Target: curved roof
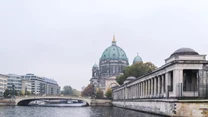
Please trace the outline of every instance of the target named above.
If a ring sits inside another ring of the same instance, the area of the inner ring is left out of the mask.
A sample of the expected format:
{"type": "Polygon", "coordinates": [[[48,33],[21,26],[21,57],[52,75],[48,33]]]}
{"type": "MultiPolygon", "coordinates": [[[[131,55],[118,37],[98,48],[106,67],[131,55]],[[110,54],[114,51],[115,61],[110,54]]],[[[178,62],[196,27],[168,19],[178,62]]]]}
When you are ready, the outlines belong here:
{"type": "Polygon", "coordinates": [[[133,64],[139,62],[143,62],[141,57],[137,54],[138,55],[134,58],[133,63],[133,64]]]}
{"type": "Polygon", "coordinates": [[[112,45],[106,49],[105,50],[102,54],[101,58],[99,59],[102,60],[124,60],[128,61],[127,55],[126,54],[124,50],[118,46],[116,44],[115,38],[112,42],[112,45]]]}
{"type": "Polygon", "coordinates": [[[135,77],[131,76],[130,76],[125,80],[132,80],[137,79],[135,77]]]}
{"type": "Polygon", "coordinates": [[[93,66],[93,68],[98,68],[98,65],[95,63],[93,66]]]}
{"type": "Polygon", "coordinates": [[[57,81],[55,81],[55,80],[43,77],[43,79],[45,82],[53,84],[58,85],[57,81]]]}
{"type": "Polygon", "coordinates": [[[183,55],[199,55],[196,51],[190,48],[181,48],[177,50],[172,54],[171,53],[171,58],[172,56],[183,55]]]}

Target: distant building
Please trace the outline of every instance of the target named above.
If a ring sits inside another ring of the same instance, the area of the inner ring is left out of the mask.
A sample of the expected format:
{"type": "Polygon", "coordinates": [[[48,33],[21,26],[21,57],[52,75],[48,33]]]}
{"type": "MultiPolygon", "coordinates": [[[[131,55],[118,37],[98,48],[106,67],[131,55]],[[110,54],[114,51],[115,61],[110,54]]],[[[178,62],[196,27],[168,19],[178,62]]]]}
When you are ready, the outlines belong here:
{"type": "Polygon", "coordinates": [[[5,75],[0,74],[0,96],[3,96],[3,94],[7,87],[7,81],[8,77],[9,76],[5,75]]]}
{"type": "Polygon", "coordinates": [[[12,90],[14,84],[14,89],[19,92],[21,91],[22,87],[22,80],[20,75],[12,74],[8,74],[8,78],[7,87],[9,90],[12,90]]]}
{"type": "Polygon", "coordinates": [[[60,94],[60,87],[56,81],[48,78],[43,78],[43,84],[45,84],[41,86],[43,86],[43,90],[41,91],[45,91],[44,94],[49,95],[56,95],[60,94]]]}
{"type": "Polygon", "coordinates": [[[21,90],[23,94],[31,93],[32,92],[32,88],[31,90],[32,87],[32,84],[30,80],[24,79],[22,79],[22,89],[21,90]]]}
{"type": "Polygon", "coordinates": [[[20,92],[21,91],[24,95],[27,92],[29,92],[35,95],[44,95],[42,94],[49,95],[56,95],[60,94],[60,87],[56,81],[48,78],[36,76],[37,75],[31,74],[21,75],[9,74],[8,82],[8,86],[7,86],[9,90],[12,90],[12,85],[16,86],[14,87],[16,91],[20,92]]]}
{"type": "Polygon", "coordinates": [[[37,76],[33,74],[27,74],[20,77],[24,78],[22,79],[27,79],[31,81],[32,84],[31,85],[32,89],[31,87],[32,94],[39,95],[37,94],[41,94],[41,88],[42,78],[37,76]]]}

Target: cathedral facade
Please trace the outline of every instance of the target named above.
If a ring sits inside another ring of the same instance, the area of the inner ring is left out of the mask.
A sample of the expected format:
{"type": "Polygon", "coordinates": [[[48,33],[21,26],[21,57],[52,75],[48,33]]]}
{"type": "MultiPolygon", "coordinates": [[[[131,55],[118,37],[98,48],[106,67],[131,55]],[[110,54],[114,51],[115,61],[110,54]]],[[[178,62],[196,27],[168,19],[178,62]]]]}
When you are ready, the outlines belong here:
{"type": "MultiPolygon", "coordinates": [[[[105,49],[101,56],[101,57],[99,61],[99,66],[96,64],[93,65],[92,72],[92,77],[90,80],[90,82],[94,87],[102,89],[105,92],[108,88],[119,84],[116,81],[116,77],[122,74],[123,71],[125,67],[129,66],[129,63],[128,58],[124,50],[116,44],[115,36],[113,36],[113,38],[112,45],[105,49]]],[[[134,59],[133,63],[140,62],[142,62],[142,58],[137,55],[134,59]]]]}

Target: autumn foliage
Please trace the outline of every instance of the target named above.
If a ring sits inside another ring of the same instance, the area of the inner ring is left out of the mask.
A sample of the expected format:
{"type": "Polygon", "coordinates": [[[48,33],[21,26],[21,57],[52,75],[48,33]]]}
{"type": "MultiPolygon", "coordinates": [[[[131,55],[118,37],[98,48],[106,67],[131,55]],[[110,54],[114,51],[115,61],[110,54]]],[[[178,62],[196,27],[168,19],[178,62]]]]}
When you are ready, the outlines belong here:
{"type": "Polygon", "coordinates": [[[81,96],[85,97],[92,96],[94,92],[93,86],[90,84],[82,91],[81,96]]]}

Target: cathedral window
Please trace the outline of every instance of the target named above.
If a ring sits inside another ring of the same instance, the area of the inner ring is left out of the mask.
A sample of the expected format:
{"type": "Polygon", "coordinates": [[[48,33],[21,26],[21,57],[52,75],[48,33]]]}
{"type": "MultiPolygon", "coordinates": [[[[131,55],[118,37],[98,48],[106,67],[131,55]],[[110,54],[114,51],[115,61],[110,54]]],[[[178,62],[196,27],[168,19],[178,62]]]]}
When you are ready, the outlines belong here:
{"type": "Polygon", "coordinates": [[[115,66],[113,66],[113,73],[115,73],[115,66]]]}

